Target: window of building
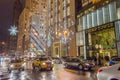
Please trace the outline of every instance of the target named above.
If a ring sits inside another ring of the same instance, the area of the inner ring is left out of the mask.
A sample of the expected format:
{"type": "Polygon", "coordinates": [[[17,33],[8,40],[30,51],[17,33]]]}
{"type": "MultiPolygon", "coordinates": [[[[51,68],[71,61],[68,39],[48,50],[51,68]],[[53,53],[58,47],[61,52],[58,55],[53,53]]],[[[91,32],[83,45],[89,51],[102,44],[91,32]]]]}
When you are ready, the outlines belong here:
{"type": "Polygon", "coordinates": [[[80,37],[79,33],[80,32],[76,33],[76,45],[79,46],[80,46],[80,37]]]}
{"type": "MultiPolygon", "coordinates": [[[[117,19],[117,15],[118,15],[119,20],[120,18],[120,9],[119,7],[116,11],[116,2],[112,2],[114,3],[110,3],[110,4],[95,11],[83,16],[81,19],[83,25],[83,29],[89,29],[89,28],[104,24],[115,20],[117,19]],[[116,13],[117,11],[117,14],[116,13]]],[[[81,24],[80,21],[79,23],[81,24]]]]}
{"type": "Polygon", "coordinates": [[[83,29],[86,29],[87,27],[87,16],[83,16],[83,29]]]}
{"type": "Polygon", "coordinates": [[[118,21],[115,23],[115,24],[116,29],[115,27],[116,31],[115,29],[116,33],[116,37],[119,41],[120,37],[120,21],[118,21]]]}
{"type": "Polygon", "coordinates": [[[109,5],[110,17],[110,21],[114,21],[116,18],[116,2],[114,2],[109,5]]]}
{"type": "Polygon", "coordinates": [[[98,26],[97,25],[97,12],[95,11],[96,12],[92,12],[92,27],[98,26]]]}
{"type": "Polygon", "coordinates": [[[42,7],[45,8],[45,6],[42,7]]]}
{"type": "Polygon", "coordinates": [[[70,4],[70,0],[67,0],[68,4],[70,4]]]}
{"type": "Polygon", "coordinates": [[[71,27],[71,21],[69,17],[68,20],[68,27],[71,27]]]}
{"type": "Polygon", "coordinates": [[[83,29],[83,25],[82,21],[83,23],[82,18],[77,19],[79,20],[77,29],[78,31],[82,31],[83,29]]]}
{"type": "Polygon", "coordinates": [[[98,9],[97,12],[97,24],[99,25],[103,24],[103,14],[102,9],[98,9]]]}
{"type": "Polygon", "coordinates": [[[117,11],[117,16],[119,20],[120,18],[120,8],[118,8],[117,11]]]}
{"type": "Polygon", "coordinates": [[[71,6],[67,7],[67,16],[71,15],[70,14],[70,7],[71,6]]]}
{"type": "Polygon", "coordinates": [[[64,9],[63,13],[64,11],[64,17],[66,17],[66,10],[64,9]]]}
{"type": "Polygon", "coordinates": [[[93,15],[89,14],[87,16],[87,28],[93,27],[92,26],[92,16],[93,15]]]}
{"type": "Polygon", "coordinates": [[[61,16],[59,12],[58,17],[60,23],[61,21],[61,16]]]}
{"type": "Polygon", "coordinates": [[[106,23],[110,21],[109,8],[108,4],[107,6],[103,7],[103,23],[106,23]]]}
{"type": "Polygon", "coordinates": [[[83,31],[76,33],[76,45],[79,46],[83,45],[84,43],[83,39],[84,41],[83,36],[83,31]]]}
{"type": "Polygon", "coordinates": [[[51,23],[53,23],[53,18],[51,18],[51,23]]]}

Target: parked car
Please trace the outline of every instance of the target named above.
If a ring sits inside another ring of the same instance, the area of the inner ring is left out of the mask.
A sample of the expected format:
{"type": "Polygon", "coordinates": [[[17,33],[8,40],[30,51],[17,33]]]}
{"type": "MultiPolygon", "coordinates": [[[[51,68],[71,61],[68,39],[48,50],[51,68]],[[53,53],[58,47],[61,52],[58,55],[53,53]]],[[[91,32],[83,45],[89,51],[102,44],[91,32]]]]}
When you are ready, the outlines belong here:
{"type": "Polygon", "coordinates": [[[102,68],[98,69],[97,76],[98,80],[120,80],[120,64],[116,64],[112,66],[100,67],[102,68]]]}
{"type": "Polygon", "coordinates": [[[57,64],[61,64],[62,62],[61,58],[55,57],[52,58],[53,63],[57,64]]]}
{"type": "Polygon", "coordinates": [[[53,61],[50,61],[48,57],[38,57],[40,58],[36,58],[35,61],[34,59],[32,64],[33,70],[37,68],[40,70],[43,69],[47,69],[52,70],[54,65],[52,62],[53,61]]]}
{"type": "Polygon", "coordinates": [[[18,71],[22,70],[23,72],[25,65],[25,64],[22,60],[18,59],[14,59],[16,60],[11,60],[11,61],[8,66],[8,72],[11,72],[13,70],[20,70],[18,71]]]}
{"type": "Polygon", "coordinates": [[[64,61],[63,65],[67,68],[77,68],[81,70],[91,70],[94,66],[95,64],[86,60],[82,60],[82,61],[78,58],[68,58],[64,61]]]}
{"type": "Polygon", "coordinates": [[[65,61],[71,57],[68,56],[62,56],[61,59],[62,64],[64,64],[65,61]]]}
{"type": "Polygon", "coordinates": [[[120,63],[120,57],[114,57],[109,61],[108,65],[109,63],[109,66],[111,66],[115,64],[120,63]]]}

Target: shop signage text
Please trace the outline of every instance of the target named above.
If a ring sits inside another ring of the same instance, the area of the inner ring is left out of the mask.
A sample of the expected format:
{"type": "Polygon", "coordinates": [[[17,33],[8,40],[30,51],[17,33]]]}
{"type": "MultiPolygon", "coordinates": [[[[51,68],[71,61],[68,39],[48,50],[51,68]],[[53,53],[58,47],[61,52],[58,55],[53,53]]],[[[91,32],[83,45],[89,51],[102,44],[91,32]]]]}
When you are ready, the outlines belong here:
{"type": "Polygon", "coordinates": [[[86,30],[86,33],[95,32],[96,31],[100,31],[106,29],[110,29],[108,28],[114,27],[114,23],[112,22],[113,23],[108,23],[97,27],[91,28],[86,30]]]}

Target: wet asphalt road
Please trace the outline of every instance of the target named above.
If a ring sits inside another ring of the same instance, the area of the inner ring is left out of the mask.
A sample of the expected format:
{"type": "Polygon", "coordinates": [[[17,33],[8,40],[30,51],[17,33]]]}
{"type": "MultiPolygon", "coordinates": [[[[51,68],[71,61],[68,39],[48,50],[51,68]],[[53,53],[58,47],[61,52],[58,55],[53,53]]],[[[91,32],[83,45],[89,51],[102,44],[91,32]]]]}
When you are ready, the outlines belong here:
{"type": "Polygon", "coordinates": [[[13,71],[9,74],[8,72],[5,76],[9,78],[10,79],[2,79],[5,80],[97,80],[95,73],[97,72],[93,71],[83,71],[68,69],[62,68],[64,67],[60,64],[56,64],[58,65],[55,65],[53,70],[51,71],[45,70],[39,71],[35,70],[37,71],[28,70],[22,71],[21,72],[17,71],[13,71]]]}

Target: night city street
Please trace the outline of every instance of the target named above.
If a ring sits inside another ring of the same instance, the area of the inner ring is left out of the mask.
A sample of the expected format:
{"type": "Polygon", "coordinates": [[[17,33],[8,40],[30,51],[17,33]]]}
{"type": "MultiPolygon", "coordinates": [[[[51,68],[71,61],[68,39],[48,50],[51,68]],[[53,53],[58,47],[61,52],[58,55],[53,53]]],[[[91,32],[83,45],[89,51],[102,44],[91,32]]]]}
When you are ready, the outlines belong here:
{"type": "Polygon", "coordinates": [[[0,0],[0,80],[120,80],[120,0],[0,0]]]}

